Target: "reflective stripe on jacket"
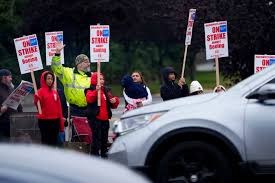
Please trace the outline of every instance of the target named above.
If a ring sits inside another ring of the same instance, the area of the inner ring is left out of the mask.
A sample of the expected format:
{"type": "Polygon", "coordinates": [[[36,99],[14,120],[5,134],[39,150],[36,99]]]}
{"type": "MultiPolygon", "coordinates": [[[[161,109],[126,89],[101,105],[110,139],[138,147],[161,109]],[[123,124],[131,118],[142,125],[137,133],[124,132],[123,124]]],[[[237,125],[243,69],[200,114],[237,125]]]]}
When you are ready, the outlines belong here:
{"type": "Polygon", "coordinates": [[[55,56],[52,58],[52,62],[51,67],[54,73],[59,79],[63,85],[64,87],[64,93],[66,97],[66,100],[71,104],[72,104],[76,105],[80,107],[83,107],[87,106],[86,98],[84,93],[84,89],[90,87],[90,77],[89,77],[83,72],[74,73],[74,68],[63,67],[60,61],[60,56],[55,56]]]}

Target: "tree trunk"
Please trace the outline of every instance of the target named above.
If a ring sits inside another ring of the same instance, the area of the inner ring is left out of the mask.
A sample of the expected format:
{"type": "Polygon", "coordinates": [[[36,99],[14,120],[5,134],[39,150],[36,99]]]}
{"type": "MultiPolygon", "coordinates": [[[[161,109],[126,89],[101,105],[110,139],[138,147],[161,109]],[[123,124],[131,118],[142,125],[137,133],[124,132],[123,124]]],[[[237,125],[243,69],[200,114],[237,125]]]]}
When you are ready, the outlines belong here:
{"type": "Polygon", "coordinates": [[[9,11],[9,16],[12,17],[14,16],[14,10],[15,0],[11,0],[11,2],[9,3],[11,3],[9,11]]]}

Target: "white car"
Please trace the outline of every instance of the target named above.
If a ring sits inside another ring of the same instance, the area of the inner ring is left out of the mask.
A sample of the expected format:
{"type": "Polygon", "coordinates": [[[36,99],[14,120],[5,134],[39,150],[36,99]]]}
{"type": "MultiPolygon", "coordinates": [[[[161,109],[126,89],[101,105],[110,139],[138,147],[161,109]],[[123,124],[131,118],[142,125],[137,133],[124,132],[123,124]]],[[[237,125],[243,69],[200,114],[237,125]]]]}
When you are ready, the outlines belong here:
{"type": "Polygon", "coordinates": [[[115,129],[119,136],[113,144],[109,152],[109,158],[126,165],[143,171],[156,182],[210,182],[225,183],[234,182],[234,178],[243,170],[251,170],[252,173],[270,174],[275,174],[275,64],[239,83],[224,93],[214,93],[182,98],[144,107],[125,113],[117,124],[115,129]]]}
{"type": "Polygon", "coordinates": [[[80,153],[71,151],[51,148],[43,146],[33,145],[0,144],[0,182],[3,183],[150,183],[146,179],[128,169],[128,168],[109,161],[103,160],[80,153]]]}

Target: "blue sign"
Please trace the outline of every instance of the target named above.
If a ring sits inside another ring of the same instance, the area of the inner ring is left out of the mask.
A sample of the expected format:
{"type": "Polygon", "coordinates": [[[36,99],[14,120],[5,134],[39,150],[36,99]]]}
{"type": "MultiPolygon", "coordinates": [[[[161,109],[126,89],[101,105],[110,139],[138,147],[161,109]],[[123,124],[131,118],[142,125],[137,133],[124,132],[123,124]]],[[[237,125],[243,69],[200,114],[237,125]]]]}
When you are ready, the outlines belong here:
{"type": "Polygon", "coordinates": [[[274,64],[275,63],[275,59],[270,59],[269,64],[270,65],[274,64]]]}
{"type": "Polygon", "coordinates": [[[30,38],[30,46],[36,46],[37,44],[37,39],[36,38],[32,38],[31,40],[30,38]]]}
{"type": "Polygon", "coordinates": [[[108,37],[109,35],[109,30],[107,29],[105,30],[103,30],[103,37],[108,37]]]}
{"type": "Polygon", "coordinates": [[[61,41],[59,42],[63,41],[63,35],[57,35],[57,41],[61,41]]]}
{"type": "Polygon", "coordinates": [[[195,17],[196,13],[195,12],[191,14],[191,19],[194,20],[195,20],[195,17]]]}
{"type": "Polygon", "coordinates": [[[28,87],[25,89],[27,93],[30,93],[31,92],[33,88],[32,87],[28,87]]]}
{"type": "Polygon", "coordinates": [[[225,25],[221,25],[220,28],[220,32],[227,32],[227,26],[225,25]]]}

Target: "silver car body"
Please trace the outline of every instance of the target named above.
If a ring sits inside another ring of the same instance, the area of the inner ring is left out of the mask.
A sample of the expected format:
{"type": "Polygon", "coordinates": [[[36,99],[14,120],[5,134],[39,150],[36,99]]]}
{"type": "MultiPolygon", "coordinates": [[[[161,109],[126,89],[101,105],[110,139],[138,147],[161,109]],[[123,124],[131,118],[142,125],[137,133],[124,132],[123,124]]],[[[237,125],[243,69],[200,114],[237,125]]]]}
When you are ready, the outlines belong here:
{"type": "Polygon", "coordinates": [[[21,182],[25,183],[29,182],[42,183],[88,183],[92,182],[101,183],[119,183],[123,182],[128,183],[149,183],[149,181],[124,166],[105,160],[90,156],[85,154],[67,150],[57,149],[51,148],[44,146],[24,144],[0,144],[0,182],[21,182]]]}
{"type": "Polygon", "coordinates": [[[257,90],[262,86],[275,79],[275,64],[239,83],[224,93],[218,94],[214,93],[182,98],[148,106],[135,110],[126,113],[122,116],[121,120],[135,116],[163,111],[168,111],[155,121],[143,127],[118,137],[112,146],[109,152],[109,158],[132,167],[144,167],[150,151],[164,136],[179,129],[186,129],[190,128],[205,129],[221,135],[225,138],[233,145],[243,162],[253,161],[261,165],[275,165],[275,102],[271,101],[270,105],[266,105],[260,102],[256,99],[247,99],[246,97],[257,90]]]}

